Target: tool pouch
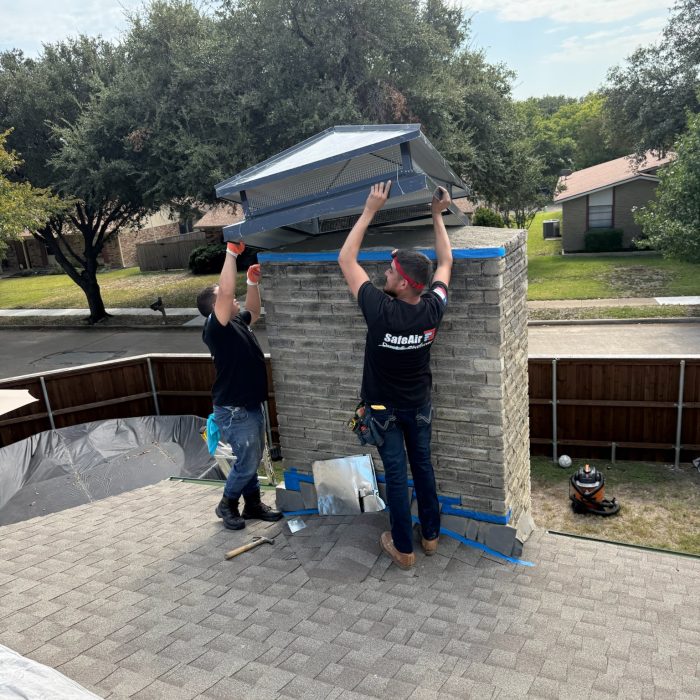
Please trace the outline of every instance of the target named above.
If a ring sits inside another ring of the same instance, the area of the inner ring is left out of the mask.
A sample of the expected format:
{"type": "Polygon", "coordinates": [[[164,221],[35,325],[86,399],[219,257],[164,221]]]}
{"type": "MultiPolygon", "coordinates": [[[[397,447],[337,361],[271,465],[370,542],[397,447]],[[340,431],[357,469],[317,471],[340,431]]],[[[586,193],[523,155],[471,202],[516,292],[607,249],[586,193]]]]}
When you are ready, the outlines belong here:
{"type": "Polygon", "coordinates": [[[371,417],[371,410],[370,405],[364,402],[360,402],[356,408],[354,414],[348,422],[348,426],[355,434],[362,445],[373,445],[378,447],[383,445],[384,440],[374,424],[371,417]]]}

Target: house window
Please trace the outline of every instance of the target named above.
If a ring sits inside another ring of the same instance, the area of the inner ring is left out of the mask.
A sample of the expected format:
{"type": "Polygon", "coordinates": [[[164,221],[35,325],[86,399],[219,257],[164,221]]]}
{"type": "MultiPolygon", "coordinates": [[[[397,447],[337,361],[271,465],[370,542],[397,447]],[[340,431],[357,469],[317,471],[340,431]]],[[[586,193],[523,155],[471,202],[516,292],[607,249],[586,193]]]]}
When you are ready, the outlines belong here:
{"type": "Polygon", "coordinates": [[[611,228],[613,225],[613,189],[611,188],[600,192],[594,193],[588,196],[588,229],[611,228]]]}

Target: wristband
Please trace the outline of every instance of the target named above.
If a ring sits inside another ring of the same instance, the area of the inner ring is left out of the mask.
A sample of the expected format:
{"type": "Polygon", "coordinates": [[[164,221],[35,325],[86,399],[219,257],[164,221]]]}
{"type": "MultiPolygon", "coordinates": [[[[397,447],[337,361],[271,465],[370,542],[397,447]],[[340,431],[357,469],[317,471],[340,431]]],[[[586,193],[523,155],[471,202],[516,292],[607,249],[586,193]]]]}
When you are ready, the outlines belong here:
{"type": "Polygon", "coordinates": [[[253,286],[258,287],[259,285],[259,283],[257,282],[253,282],[247,278],[246,283],[249,286],[253,286]]]}
{"type": "Polygon", "coordinates": [[[227,248],[226,252],[227,254],[232,256],[235,258],[239,257],[238,256],[238,254],[227,248]]]}

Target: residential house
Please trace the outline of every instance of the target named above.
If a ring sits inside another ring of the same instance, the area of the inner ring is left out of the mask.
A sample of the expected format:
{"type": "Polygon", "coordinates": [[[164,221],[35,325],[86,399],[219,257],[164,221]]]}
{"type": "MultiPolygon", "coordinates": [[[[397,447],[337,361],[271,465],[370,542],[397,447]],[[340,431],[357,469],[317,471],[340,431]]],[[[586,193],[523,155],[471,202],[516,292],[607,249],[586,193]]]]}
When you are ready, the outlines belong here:
{"type": "Polygon", "coordinates": [[[648,152],[643,163],[638,163],[631,157],[623,157],[574,172],[560,177],[554,202],[562,205],[562,247],[564,252],[576,252],[585,250],[584,238],[587,231],[596,229],[615,228],[623,231],[622,248],[631,248],[633,239],[638,238],[642,231],[633,219],[633,208],[643,206],[653,198],[658,183],[657,170],[671,160],[673,154],[660,158],[648,152]]]}
{"type": "MultiPolygon", "coordinates": [[[[124,228],[106,242],[98,259],[99,263],[108,267],[117,268],[137,266],[136,247],[137,243],[156,241],[192,231],[192,221],[182,222],[176,214],[168,209],[164,209],[146,218],[138,228],[124,228]]],[[[58,266],[54,257],[48,253],[44,244],[37,240],[29,231],[24,231],[17,240],[9,241],[8,249],[2,262],[2,272],[11,273],[27,270],[45,270],[58,266]]],[[[66,235],[69,244],[77,251],[84,249],[81,234],[73,232],[66,235]]]]}

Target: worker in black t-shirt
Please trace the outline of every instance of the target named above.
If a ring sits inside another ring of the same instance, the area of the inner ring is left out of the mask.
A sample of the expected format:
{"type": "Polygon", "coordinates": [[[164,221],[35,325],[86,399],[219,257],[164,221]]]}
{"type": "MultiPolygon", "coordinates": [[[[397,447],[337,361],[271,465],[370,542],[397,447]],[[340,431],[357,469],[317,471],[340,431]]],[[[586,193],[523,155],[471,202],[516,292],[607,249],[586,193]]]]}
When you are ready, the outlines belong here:
{"type": "Polygon", "coordinates": [[[215,419],[223,438],[229,443],[236,458],[226,480],[223,496],[215,512],[226,528],[236,530],[244,528],[246,519],[279,520],[283,515],[262,502],[257,472],[263,455],[265,435],[265,420],[262,404],[267,398],[267,374],[264,355],[250,327],[260,316],[261,303],[259,290],[260,266],[255,264],[248,269],[246,307],[243,311],[235,297],[237,266],[236,260],[246,247],[242,241],[227,244],[226,256],[218,284],[202,289],[197,298],[197,307],[206,320],[202,336],[211,353],[216,371],[216,376],[212,391],[215,419]],[[244,500],[243,512],[239,512],[239,500],[242,495],[244,500]]]}
{"type": "Polygon", "coordinates": [[[431,203],[435,240],[437,267],[433,275],[431,262],[424,254],[408,250],[393,250],[383,292],[374,287],[357,259],[364,236],[374,216],[388,199],[391,181],[373,185],[362,214],[350,232],[339,254],[339,264],[352,294],[357,298],[368,327],[365,351],[361,396],[383,443],[378,446],[386,478],[386,492],[391,522],[391,532],[384,532],[380,539],[381,547],[399,567],[407,569],[414,565],[412,522],[408,493],[407,460],[411,469],[418,506],[422,547],[427,556],[437,552],[440,523],[440,514],[430,448],[432,422],[430,352],[447,303],[447,293],[452,267],[452,253],[442,214],[451,201],[447,190],[439,188],[431,203]]]}

